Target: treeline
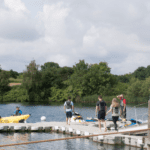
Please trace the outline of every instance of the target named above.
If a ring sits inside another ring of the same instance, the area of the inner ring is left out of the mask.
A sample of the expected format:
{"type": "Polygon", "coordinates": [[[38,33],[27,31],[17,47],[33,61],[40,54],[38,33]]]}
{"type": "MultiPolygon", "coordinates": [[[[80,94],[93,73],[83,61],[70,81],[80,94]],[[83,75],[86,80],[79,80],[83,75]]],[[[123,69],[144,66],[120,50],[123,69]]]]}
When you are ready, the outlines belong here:
{"type": "Polygon", "coordinates": [[[39,66],[33,61],[27,66],[26,70],[22,73],[18,73],[12,70],[8,71],[3,71],[5,70],[0,69],[0,101],[5,102],[31,102],[29,103],[38,102],[45,102],[43,103],[52,102],[59,102],[67,100],[67,96],[71,96],[74,101],[79,102],[93,102],[97,101],[97,95],[103,95],[107,100],[107,98],[111,100],[111,98],[119,94],[124,94],[128,98],[128,102],[132,102],[137,103],[138,101],[142,102],[148,100],[150,92],[150,65],[146,68],[140,67],[132,73],[123,75],[114,75],[110,73],[111,69],[106,62],[101,62],[98,64],[89,64],[84,62],[84,60],[79,60],[79,62],[72,67],[61,67],[56,63],[52,62],[48,62],[41,66],[41,70],[39,70],[39,66]],[[22,79],[21,82],[21,86],[16,86],[10,87],[7,85],[11,82],[10,78],[22,79]]]}

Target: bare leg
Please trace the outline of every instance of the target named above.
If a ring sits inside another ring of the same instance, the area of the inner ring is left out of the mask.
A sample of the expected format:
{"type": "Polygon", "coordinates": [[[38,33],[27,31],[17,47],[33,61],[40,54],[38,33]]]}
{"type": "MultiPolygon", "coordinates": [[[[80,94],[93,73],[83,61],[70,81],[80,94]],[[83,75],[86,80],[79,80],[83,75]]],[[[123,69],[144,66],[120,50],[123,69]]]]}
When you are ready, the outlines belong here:
{"type": "Polygon", "coordinates": [[[107,130],[106,125],[106,121],[104,119],[103,121],[104,126],[105,130],[106,133],[107,130]]]}
{"type": "Polygon", "coordinates": [[[69,120],[69,124],[70,126],[71,119],[70,117],[69,120]]]}
{"type": "Polygon", "coordinates": [[[66,118],[66,124],[68,124],[68,118],[66,118]]]}
{"type": "Polygon", "coordinates": [[[101,130],[101,120],[98,120],[99,126],[100,132],[101,130]]]}

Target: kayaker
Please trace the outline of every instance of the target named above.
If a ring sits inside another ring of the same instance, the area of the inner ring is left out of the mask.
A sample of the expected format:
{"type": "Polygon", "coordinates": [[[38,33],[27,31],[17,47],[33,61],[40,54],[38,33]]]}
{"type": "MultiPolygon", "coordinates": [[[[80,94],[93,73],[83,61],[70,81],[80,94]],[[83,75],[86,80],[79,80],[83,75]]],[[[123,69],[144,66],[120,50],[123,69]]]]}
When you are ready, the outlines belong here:
{"type": "Polygon", "coordinates": [[[119,95],[118,94],[117,98],[120,99],[120,107],[121,111],[119,112],[121,112],[121,116],[122,120],[126,120],[126,99],[125,99],[123,94],[119,95]]]}
{"type": "Polygon", "coordinates": [[[119,115],[119,110],[120,106],[116,98],[113,98],[112,103],[110,107],[110,109],[106,114],[106,115],[111,112],[112,112],[112,119],[114,123],[115,129],[117,132],[117,126],[116,122],[118,121],[119,115]]]}
{"type": "Polygon", "coordinates": [[[14,113],[15,116],[18,116],[22,114],[22,112],[17,105],[16,110],[14,113]]]}
{"type": "Polygon", "coordinates": [[[107,109],[107,106],[104,100],[103,100],[101,95],[99,95],[98,98],[99,101],[97,101],[96,106],[96,117],[97,115],[97,110],[98,112],[98,121],[100,130],[101,132],[101,122],[104,123],[105,133],[107,131],[105,117],[107,109]]]}
{"type": "Polygon", "coordinates": [[[66,124],[68,124],[68,117],[69,119],[69,126],[70,124],[70,123],[72,115],[72,110],[74,113],[74,105],[72,101],[71,102],[71,98],[72,97],[68,96],[68,100],[64,103],[64,111],[66,114],[66,124]]]}

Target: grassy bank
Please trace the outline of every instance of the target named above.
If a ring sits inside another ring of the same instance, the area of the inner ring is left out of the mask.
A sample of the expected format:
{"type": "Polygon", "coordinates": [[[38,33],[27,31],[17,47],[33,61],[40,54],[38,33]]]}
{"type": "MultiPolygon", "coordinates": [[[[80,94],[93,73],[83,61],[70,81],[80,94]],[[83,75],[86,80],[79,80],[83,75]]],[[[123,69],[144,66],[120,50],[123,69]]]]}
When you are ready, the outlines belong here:
{"type": "MultiPolygon", "coordinates": [[[[91,104],[95,104],[98,100],[98,95],[92,95],[88,96],[82,97],[77,97],[75,100],[76,103],[84,103],[89,104],[87,103],[91,104]]],[[[125,97],[127,104],[137,104],[135,105],[148,102],[149,98],[147,97],[130,97],[125,95],[124,97],[125,97]]],[[[115,96],[103,96],[103,100],[107,103],[111,103],[113,98],[117,98],[116,94],[115,96]]]]}
{"type": "Polygon", "coordinates": [[[18,79],[17,77],[17,79],[11,78],[9,78],[9,83],[21,83],[22,81],[22,79],[18,79]]]}

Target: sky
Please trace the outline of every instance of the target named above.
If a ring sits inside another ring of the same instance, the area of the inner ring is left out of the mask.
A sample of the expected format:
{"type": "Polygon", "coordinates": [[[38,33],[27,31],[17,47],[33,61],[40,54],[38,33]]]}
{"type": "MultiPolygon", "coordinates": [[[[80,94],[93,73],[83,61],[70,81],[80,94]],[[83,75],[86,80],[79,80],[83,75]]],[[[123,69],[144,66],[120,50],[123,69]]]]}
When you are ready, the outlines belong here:
{"type": "Polygon", "coordinates": [[[111,73],[114,74],[121,75],[134,72],[137,68],[142,66],[147,67],[150,63],[150,18],[150,1],[148,0],[140,1],[142,0],[128,0],[124,1],[116,0],[62,0],[0,0],[0,65],[3,70],[13,70],[18,72],[22,72],[26,70],[26,66],[34,59],[37,65],[43,65],[47,62],[53,62],[58,63],[61,68],[65,66],[72,67],[81,60],[83,60],[89,64],[93,64],[106,61],[111,69],[111,73]]]}

